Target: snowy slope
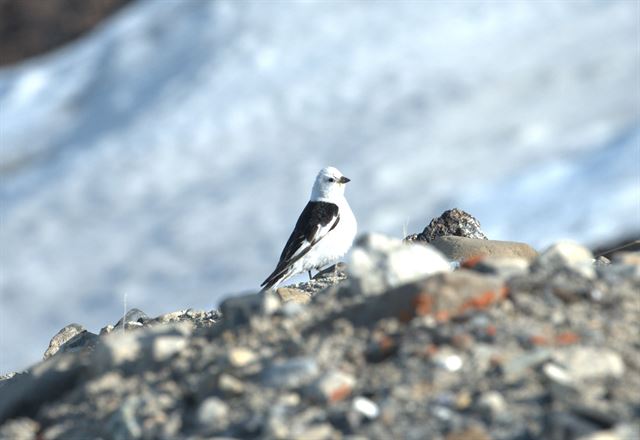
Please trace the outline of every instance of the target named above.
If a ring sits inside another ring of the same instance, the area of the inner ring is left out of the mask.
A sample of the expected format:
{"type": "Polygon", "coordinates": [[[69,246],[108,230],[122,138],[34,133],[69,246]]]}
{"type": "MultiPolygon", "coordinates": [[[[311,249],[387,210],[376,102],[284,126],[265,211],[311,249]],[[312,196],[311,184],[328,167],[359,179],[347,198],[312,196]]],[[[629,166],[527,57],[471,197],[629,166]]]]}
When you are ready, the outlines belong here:
{"type": "Polygon", "coordinates": [[[0,267],[0,373],[37,361],[49,339],[61,327],[76,320],[93,331],[118,319],[125,294],[129,305],[156,314],[181,308],[213,308],[223,296],[256,287],[272,268],[298,214],[306,202],[314,174],[322,165],[335,165],[353,180],[347,192],[362,230],[377,230],[401,237],[403,228],[416,232],[443,210],[457,205],[477,216],[492,239],[524,240],[541,247],[561,237],[592,243],[640,230],[638,3],[623,0],[616,2],[371,2],[322,2],[142,1],[127,7],[89,37],[54,53],[0,72],[0,200],[2,212],[0,267]]]}

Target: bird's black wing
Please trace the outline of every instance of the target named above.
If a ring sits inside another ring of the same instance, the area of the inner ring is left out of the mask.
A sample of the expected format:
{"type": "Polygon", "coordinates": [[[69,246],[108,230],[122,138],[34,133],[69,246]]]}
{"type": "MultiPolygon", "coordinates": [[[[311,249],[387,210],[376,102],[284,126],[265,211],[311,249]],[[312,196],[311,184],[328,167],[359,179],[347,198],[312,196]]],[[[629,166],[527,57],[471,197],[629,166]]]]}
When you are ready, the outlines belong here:
{"type": "Polygon", "coordinates": [[[297,223],[282,252],[277,266],[273,273],[263,282],[261,286],[265,286],[274,283],[286,270],[290,266],[303,256],[317,243],[336,227],[340,219],[338,206],[332,203],[319,201],[309,201],[298,219],[297,223]]]}

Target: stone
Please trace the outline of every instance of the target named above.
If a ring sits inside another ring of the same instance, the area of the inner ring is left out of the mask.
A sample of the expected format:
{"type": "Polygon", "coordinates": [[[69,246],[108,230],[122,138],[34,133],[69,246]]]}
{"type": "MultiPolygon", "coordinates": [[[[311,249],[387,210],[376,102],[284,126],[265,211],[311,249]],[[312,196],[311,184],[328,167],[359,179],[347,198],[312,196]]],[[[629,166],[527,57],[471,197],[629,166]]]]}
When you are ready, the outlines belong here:
{"type": "Polygon", "coordinates": [[[139,408],[144,406],[143,399],[137,395],[131,395],[121,404],[108,421],[108,428],[115,439],[135,439],[142,438],[143,432],[143,428],[137,414],[139,408]]]}
{"type": "Polygon", "coordinates": [[[453,372],[459,371],[462,367],[464,363],[463,359],[458,355],[448,350],[439,350],[433,358],[434,362],[440,367],[448,371],[453,372]]]}
{"type": "Polygon", "coordinates": [[[368,419],[372,420],[377,418],[380,414],[380,410],[377,404],[371,400],[362,396],[358,396],[353,399],[352,406],[353,410],[361,414],[368,419]]]}
{"type": "Polygon", "coordinates": [[[549,363],[544,364],[542,370],[543,373],[546,378],[558,384],[568,386],[573,386],[573,379],[571,375],[562,367],[552,362],[547,362],[549,363]]]}
{"type": "Polygon", "coordinates": [[[547,349],[537,349],[535,351],[514,355],[502,363],[502,370],[506,383],[512,383],[517,382],[532,374],[531,370],[551,358],[552,352],[547,349]]]}
{"type": "Polygon", "coordinates": [[[573,381],[599,381],[607,379],[619,379],[625,374],[625,365],[621,355],[610,349],[585,346],[573,346],[563,349],[554,350],[553,359],[566,370],[573,381]]]}
{"type": "Polygon", "coordinates": [[[446,436],[445,440],[491,440],[492,438],[486,431],[485,429],[480,426],[475,425],[466,429],[450,433],[446,436]]]}
{"type": "Polygon", "coordinates": [[[219,432],[225,430],[229,423],[229,407],[225,402],[216,397],[209,397],[200,404],[197,411],[197,418],[199,426],[205,429],[205,432],[219,432]]]}
{"type": "Polygon", "coordinates": [[[60,347],[72,338],[86,330],[82,325],[73,323],[66,326],[59,331],[51,340],[47,349],[44,354],[43,359],[47,359],[52,356],[59,351],[60,347]]]}
{"type": "Polygon", "coordinates": [[[243,382],[235,377],[226,373],[224,373],[219,376],[218,381],[218,386],[220,390],[227,394],[232,395],[239,395],[245,392],[245,386],[243,382]]]}
{"type": "Polygon", "coordinates": [[[104,367],[111,365],[115,366],[136,360],[140,355],[142,347],[140,337],[134,332],[116,332],[103,337],[102,342],[96,349],[96,357],[104,367]]]}
{"type": "Polygon", "coordinates": [[[502,394],[496,391],[489,391],[482,394],[478,400],[477,406],[479,410],[487,419],[492,421],[497,419],[504,415],[507,410],[507,404],[502,394]]]}
{"type": "Polygon", "coordinates": [[[430,243],[450,260],[462,261],[482,257],[521,258],[530,261],[537,257],[537,252],[528,244],[516,242],[478,239],[474,238],[447,236],[437,238],[430,243]]]}
{"type": "Polygon", "coordinates": [[[70,339],[60,347],[58,353],[77,352],[86,352],[94,349],[99,341],[99,336],[93,333],[89,332],[85,330],[70,339]]]}
{"type": "Polygon", "coordinates": [[[320,423],[308,427],[292,436],[292,439],[297,440],[330,440],[337,437],[335,431],[331,425],[327,423],[320,423]]]}
{"type": "Polygon", "coordinates": [[[508,292],[503,280],[491,275],[485,275],[464,269],[453,272],[438,273],[420,281],[403,285],[349,308],[338,311],[328,319],[344,318],[356,325],[368,325],[384,318],[395,318],[403,322],[407,322],[417,317],[423,318],[429,316],[433,317],[439,321],[443,321],[478,310],[484,310],[504,300],[508,292]]]}
{"type": "Polygon", "coordinates": [[[429,246],[410,244],[378,234],[367,234],[358,239],[352,252],[348,270],[353,287],[358,291],[366,295],[381,293],[391,288],[415,281],[434,273],[443,272],[452,270],[449,263],[439,252],[429,246]]]}
{"type": "Polygon", "coordinates": [[[590,250],[585,247],[570,241],[559,241],[543,251],[536,260],[534,266],[537,268],[556,268],[567,267],[572,269],[588,279],[594,279],[597,275],[593,264],[595,260],[590,250]]]}
{"type": "Polygon", "coordinates": [[[617,263],[634,266],[640,266],[640,252],[636,251],[623,251],[613,254],[613,262],[617,263]]]}
{"type": "Polygon", "coordinates": [[[481,239],[488,239],[481,230],[479,221],[466,212],[456,208],[443,212],[440,217],[432,219],[428,226],[419,234],[413,234],[404,239],[409,242],[418,241],[431,242],[438,237],[447,236],[458,236],[481,239]]]}
{"type": "Polygon", "coordinates": [[[109,325],[102,327],[99,333],[99,336],[104,336],[113,332],[113,331],[115,327],[111,324],[107,324],[109,325]]]}
{"type": "Polygon", "coordinates": [[[31,419],[23,417],[11,420],[5,423],[0,426],[0,439],[15,440],[36,440],[39,438],[38,433],[40,429],[39,423],[31,419]]]}
{"type": "Polygon", "coordinates": [[[230,297],[223,301],[220,305],[220,311],[222,315],[224,327],[227,328],[248,324],[250,320],[253,316],[266,314],[270,315],[280,308],[281,303],[279,297],[271,291],[266,291],[230,297]]]}
{"type": "Polygon", "coordinates": [[[240,368],[244,367],[255,362],[258,358],[257,354],[253,351],[247,348],[243,347],[233,347],[228,353],[228,358],[229,362],[233,367],[240,368]]]}
{"type": "Polygon", "coordinates": [[[187,339],[181,336],[167,335],[154,338],[152,350],[153,352],[153,357],[155,361],[160,362],[165,361],[184,349],[187,345],[187,339]]]}
{"type": "Polygon", "coordinates": [[[311,299],[311,295],[307,292],[303,291],[299,289],[287,287],[281,287],[276,290],[277,294],[280,298],[283,303],[287,303],[291,302],[301,304],[307,304],[311,299]]]}
{"type": "Polygon", "coordinates": [[[118,321],[114,326],[115,329],[122,328],[123,323],[128,323],[133,322],[143,324],[149,320],[149,318],[141,309],[133,308],[126,312],[125,316],[118,321]]]}
{"type": "Polygon", "coordinates": [[[356,383],[355,377],[342,371],[333,370],[324,374],[316,381],[312,385],[309,389],[310,396],[322,402],[327,402],[329,403],[341,401],[350,396],[356,383]]]}
{"type": "Polygon", "coordinates": [[[612,429],[590,433],[579,438],[578,440],[635,440],[640,439],[640,425],[621,424],[616,426],[612,429]]]}
{"type": "Polygon", "coordinates": [[[494,274],[506,278],[518,275],[526,274],[529,269],[529,262],[527,259],[519,257],[509,257],[489,256],[480,259],[476,264],[472,266],[473,270],[480,272],[494,274]]]}
{"type": "Polygon", "coordinates": [[[319,368],[315,360],[310,357],[295,357],[282,361],[277,361],[267,366],[262,373],[262,380],[265,385],[273,387],[292,388],[296,388],[307,384],[317,378],[320,372],[319,368]]]}

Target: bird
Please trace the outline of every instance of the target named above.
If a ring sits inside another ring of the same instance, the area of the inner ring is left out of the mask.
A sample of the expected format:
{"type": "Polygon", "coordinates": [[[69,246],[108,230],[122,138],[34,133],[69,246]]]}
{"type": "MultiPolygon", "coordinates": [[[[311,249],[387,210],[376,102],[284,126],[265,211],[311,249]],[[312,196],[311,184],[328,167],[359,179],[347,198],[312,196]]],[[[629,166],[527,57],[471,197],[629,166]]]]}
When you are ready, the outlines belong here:
{"type": "Polygon", "coordinates": [[[351,181],[334,167],[329,166],[321,169],[318,174],[313,185],[309,201],[300,215],[290,236],[285,245],[275,269],[265,280],[261,285],[263,292],[276,287],[282,282],[295,275],[307,271],[311,280],[311,270],[320,268],[329,264],[336,262],[348,252],[352,245],[357,232],[357,221],[344,195],[346,184],[351,181]]]}

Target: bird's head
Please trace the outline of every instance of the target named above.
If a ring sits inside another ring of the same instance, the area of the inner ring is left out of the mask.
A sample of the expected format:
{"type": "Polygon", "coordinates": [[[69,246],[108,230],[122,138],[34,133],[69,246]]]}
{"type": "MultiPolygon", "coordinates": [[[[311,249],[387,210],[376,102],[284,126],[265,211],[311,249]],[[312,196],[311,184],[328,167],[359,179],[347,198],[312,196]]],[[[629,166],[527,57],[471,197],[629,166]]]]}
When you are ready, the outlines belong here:
{"type": "Polygon", "coordinates": [[[343,197],[345,189],[345,184],[351,180],[346,177],[337,169],[333,167],[326,167],[321,169],[316,178],[311,195],[311,200],[321,200],[330,201],[340,197],[343,197]]]}

